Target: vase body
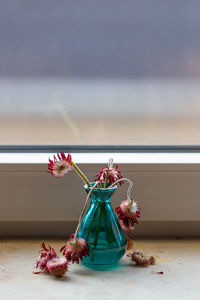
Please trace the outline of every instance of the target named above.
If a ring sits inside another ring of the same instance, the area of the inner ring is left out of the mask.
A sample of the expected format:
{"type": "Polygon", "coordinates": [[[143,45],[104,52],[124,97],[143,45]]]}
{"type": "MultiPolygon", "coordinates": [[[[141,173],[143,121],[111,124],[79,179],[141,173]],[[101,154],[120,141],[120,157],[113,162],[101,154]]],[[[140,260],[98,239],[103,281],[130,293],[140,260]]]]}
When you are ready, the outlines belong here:
{"type": "MultiPolygon", "coordinates": [[[[113,210],[110,201],[114,192],[117,188],[117,185],[112,188],[108,188],[104,189],[95,188],[92,193],[90,197],[91,200],[90,205],[81,224],[79,232],[78,237],[85,239],[90,245],[90,255],[83,259],[83,264],[96,269],[108,269],[116,266],[119,261],[125,253],[126,249],[126,240],[120,225],[114,211],[113,210]]],[[[92,189],[85,186],[85,189],[87,193],[92,189]]]]}

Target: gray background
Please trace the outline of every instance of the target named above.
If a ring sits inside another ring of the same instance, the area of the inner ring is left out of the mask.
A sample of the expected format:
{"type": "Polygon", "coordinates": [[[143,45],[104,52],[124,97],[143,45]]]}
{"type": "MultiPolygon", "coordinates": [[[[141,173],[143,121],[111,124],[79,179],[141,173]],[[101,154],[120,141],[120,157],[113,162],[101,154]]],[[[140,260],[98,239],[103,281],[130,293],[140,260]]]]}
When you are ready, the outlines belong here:
{"type": "Polygon", "coordinates": [[[169,0],[165,1],[157,0],[75,0],[0,0],[0,77],[63,77],[71,78],[78,77],[91,78],[95,77],[128,78],[198,77],[200,73],[200,40],[199,36],[200,22],[200,2],[193,0],[169,0]]]}

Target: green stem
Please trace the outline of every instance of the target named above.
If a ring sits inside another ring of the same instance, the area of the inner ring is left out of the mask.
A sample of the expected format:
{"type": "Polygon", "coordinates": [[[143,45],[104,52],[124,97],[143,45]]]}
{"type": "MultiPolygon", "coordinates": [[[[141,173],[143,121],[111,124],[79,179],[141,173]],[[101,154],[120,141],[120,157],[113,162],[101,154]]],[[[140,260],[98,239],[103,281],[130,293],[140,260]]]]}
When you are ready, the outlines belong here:
{"type": "Polygon", "coordinates": [[[96,230],[94,242],[94,247],[92,249],[91,261],[94,261],[95,251],[96,248],[98,243],[98,238],[101,226],[102,212],[102,208],[100,203],[99,210],[100,210],[99,214],[99,218],[96,230]]]}
{"type": "Polygon", "coordinates": [[[104,220],[105,229],[107,242],[110,243],[112,242],[112,237],[111,239],[109,225],[107,221],[107,216],[108,216],[106,208],[106,204],[104,202],[102,208],[103,208],[104,220]]]}
{"type": "Polygon", "coordinates": [[[86,241],[89,242],[89,237],[91,232],[93,228],[93,226],[97,213],[99,209],[99,206],[97,206],[94,212],[92,220],[90,225],[88,229],[87,238],[86,236],[86,241]]]}

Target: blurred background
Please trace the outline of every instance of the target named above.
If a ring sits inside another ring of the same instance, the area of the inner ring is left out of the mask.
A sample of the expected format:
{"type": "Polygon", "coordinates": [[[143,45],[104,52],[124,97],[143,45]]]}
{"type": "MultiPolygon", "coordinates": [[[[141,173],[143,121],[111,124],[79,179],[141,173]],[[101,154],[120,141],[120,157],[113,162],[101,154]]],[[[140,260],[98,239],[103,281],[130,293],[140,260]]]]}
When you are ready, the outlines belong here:
{"type": "Polygon", "coordinates": [[[154,0],[74,0],[0,0],[0,145],[52,144],[75,145],[81,144],[90,145],[170,145],[183,145],[200,144],[200,25],[200,2],[196,0],[170,0],[166,1],[154,0]]]}

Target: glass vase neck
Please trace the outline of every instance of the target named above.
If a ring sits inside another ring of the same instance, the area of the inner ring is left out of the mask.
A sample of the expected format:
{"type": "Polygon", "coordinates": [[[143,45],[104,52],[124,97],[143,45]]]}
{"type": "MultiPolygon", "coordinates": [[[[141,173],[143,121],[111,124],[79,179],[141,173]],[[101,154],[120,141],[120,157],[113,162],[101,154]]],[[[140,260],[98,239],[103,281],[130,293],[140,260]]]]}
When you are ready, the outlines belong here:
{"type": "MultiPolygon", "coordinates": [[[[108,188],[104,188],[104,183],[101,183],[101,188],[100,188],[97,186],[94,188],[90,196],[91,201],[106,202],[110,202],[111,198],[116,190],[117,189],[117,185],[116,185],[111,188],[107,187],[108,188]]],[[[91,185],[91,187],[87,187],[89,186],[85,185],[84,188],[88,194],[94,185],[95,183],[96,182],[92,182],[91,185]]]]}

